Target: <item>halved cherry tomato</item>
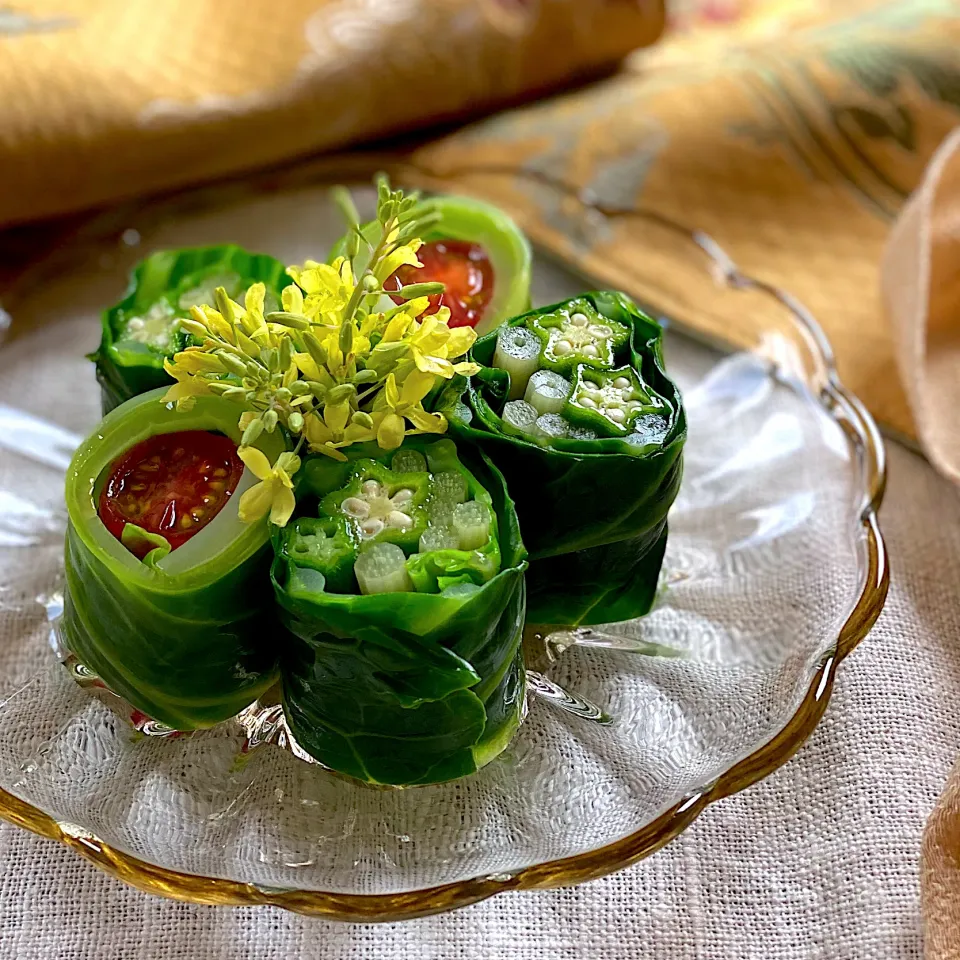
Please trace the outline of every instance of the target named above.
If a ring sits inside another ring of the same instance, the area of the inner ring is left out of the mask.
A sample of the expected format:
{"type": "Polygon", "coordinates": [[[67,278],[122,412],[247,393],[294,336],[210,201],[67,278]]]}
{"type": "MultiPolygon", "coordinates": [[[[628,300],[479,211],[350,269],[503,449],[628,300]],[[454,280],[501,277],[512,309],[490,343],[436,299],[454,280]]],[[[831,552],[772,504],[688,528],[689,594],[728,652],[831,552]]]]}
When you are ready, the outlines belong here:
{"type": "MultiPolygon", "coordinates": [[[[405,284],[439,281],[445,284],[445,293],[431,297],[427,314],[436,313],[441,306],[447,306],[451,312],[449,327],[469,326],[474,327],[482,320],[484,312],[492,299],[494,288],[494,270],[489,256],[482,246],[466,241],[445,239],[422,244],[417,255],[423,267],[402,266],[383,284],[386,290],[398,289],[405,284]]],[[[398,304],[404,302],[398,298],[392,297],[398,304]]]]}
{"type": "Polygon", "coordinates": [[[234,492],[245,467],[237,455],[235,443],[225,436],[197,430],[162,434],[149,438],[130,449],[112,465],[108,479],[101,492],[98,510],[100,518],[113,536],[120,540],[125,523],[132,523],[151,533],[162,535],[174,549],[182,545],[214,518],[234,492]]]}

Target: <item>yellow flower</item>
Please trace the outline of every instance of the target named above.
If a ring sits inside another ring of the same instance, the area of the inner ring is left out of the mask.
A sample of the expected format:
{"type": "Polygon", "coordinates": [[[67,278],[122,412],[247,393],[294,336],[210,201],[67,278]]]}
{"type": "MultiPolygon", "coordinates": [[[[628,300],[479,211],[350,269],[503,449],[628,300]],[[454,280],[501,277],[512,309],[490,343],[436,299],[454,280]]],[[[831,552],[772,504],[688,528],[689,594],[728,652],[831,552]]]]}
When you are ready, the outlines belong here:
{"type": "Polygon", "coordinates": [[[397,448],[402,444],[405,433],[444,433],[448,423],[443,415],[425,411],[421,403],[436,382],[433,375],[414,370],[406,378],[399,388],[393,373],[388,375],[383,391],[376,399],[387,408],[378,410],[377,441],[381,448],[389,450],[397,448]],[[405,419],[411,422],[415,429],[410,431],[405,430],[405,419]]]}
{"type": "Polygon", "coordinates": [[[409,243],[399,247],[382,259],[373,273],[382,285],[400,266],[407,265],[420,268],[424,265],[418,260],[416,253],[422,242],[418,238],[409,243]]]}
{"type": "Polygon", "coordinates": [[[428,315],[423,319],[415,333],[406,338],[412,357],[419,371],[429,373],[449,379],[456,373],[468,375],[478,372],[480,366],[470,363],[451,364],[450,359],[460,356],[468,351],[478,337],[472,328],[466,327],[451,329],[444,320],[435,315],[428,315]]]}
{"type": "Polygon", "coordinates": [[[302,374],[309,381],[318,382],[328,389],[335,386],[335,382],[326,367],[320,365],[307,353],[294,353],[293,358],[295,364],[302,374]]]}
{"type": "Polygon", "coordinates": [[[272,523],[285,525],[294,510],[293,476],[300,467],[300,446],[339,460],[347,459],[341,449],[355,443],[376,442],[386,449],[399,447],[407,433],[444,433],[448,424],[443,416],[424,410],[424,401],[440,380],[480,369],[461,359],[477,338],[472,328],[450,330],[447,307],[430,316],[430,298],[422,295],[396,306],[384,294],[383,283],[402,266],[422,267],[417,255],[421,239],[402,240],[434,220],[433,209],[413,206],[383,181],[378,186],[379,239],[371,244],[365,266],[358,269],[356,237],[345,244],[352,257],[338,257],[328,264],[310,260],[286,270],[292,281],[280,292],[282,311],[266,314],[267,286],[259,281],[250,285],[238,303],[217,287],[213,305],[196,305],[180,326],[201,343],[178,353],[163,365],[175,382],[163,399],[189,410],[197,396],[217,395],[238,406],[239,427],[249,442],[240,446],[241,459],[260,481],[239,497],[240,518],[253,521],[269,513],[272,523]],[[272,432],[280,427],[297,440],[296,451],[281,454],[273,466],[252,444],[261,431],[272,432]]]}
{"type": "Polygon", "coordinates": [[[245,334],[258,341],[262,341],[269,338],[269,330],[264,317],[264,309],[266,289],[262,281],[254,284],[248,289],[244,299],[245,310],[241,313],[241,321],[245,334]]]}
{"type": "MultiPolygon", "coordinates": [[[[331,265],[308,260],[301,267],[289,266],[287,271],[305,295],[300,310],[290,311],[301,314],[313,323],[334,328],[338,325],[344,308],[354,291],[355,283],[350,262],[343,258],[337,258],[331,265]]],[[[288,296],[293,303],[296,299],[296,295],[292,293],[288,296]]]]}
{"type": "Polygon", "coordinates": [[[321,453],[337,460],[347,459],[339,448],[359,442],[376,440],[377,432],[375,426],[365,426],[347,420],[351,415],[350,403],[326,404],[323,413],[315,411],[304,420],[303,434],[309,445],[311,452],[321,453]]]}
{"type": "MultiPolygon", "coordinates": [[[[194,354],[188,362],[185,368],[181,368],[176,361],[184,356],[187,351],[175,355],[174,361],[164,358],[164,370],[178,382],[169,388],[162,398],[162,402],[167,403],[174,402],[178,411],[186,412],[193,408],[196,397],[213,393],[208,382],[189,369],[190,364],[194,363],[193,356],[207,355],[199,354],[194,354]]],[[[188,348],[188,350],[195,350],[200,348],[188,348]]]]}
{"type": "MultiPolygon", "coordinates": [[[[205,372],[224,373],[225,369],[221,360],[213,354],[206,352],[201,347],[187,347],[186,349],[175,354],[172,363],[175,373],[170,374],[175,376],[180,373],[191,375],[205,372]]],[[[167,365],[169,361],[165,361],[165,370],[167,365]]]]}
{"type": "Polygon", "coordinates": [[[269,512],[269,521],[281,527],[286,525],[295,508],[292,477],[300,468],[300,458],[291,452],[281,453],[272,468],[265,454],[256,448],[240,446],[238,456],[260,481],[242,494],[239,504],[239,517],[244,522],[255,522],[269,512]]]}
{"type": "Polygon", "coordinates": [[[308,295],[325,295],[344,299],[348,298],[352,290],[343,290],[345,286],[341,269],[345,258],[338,258],[333,265],[326,264],[308,260],[300,267],[294,265],[287,267],[287,272],[301,289],[308,295]]]}
{"type": "Polygon", "coordinates": [[[304,306],[304,300],[301,289],[295,284],[290,284],[282,290],[281,301],[283,310],[292,313],[302,315],[304,306]]]}

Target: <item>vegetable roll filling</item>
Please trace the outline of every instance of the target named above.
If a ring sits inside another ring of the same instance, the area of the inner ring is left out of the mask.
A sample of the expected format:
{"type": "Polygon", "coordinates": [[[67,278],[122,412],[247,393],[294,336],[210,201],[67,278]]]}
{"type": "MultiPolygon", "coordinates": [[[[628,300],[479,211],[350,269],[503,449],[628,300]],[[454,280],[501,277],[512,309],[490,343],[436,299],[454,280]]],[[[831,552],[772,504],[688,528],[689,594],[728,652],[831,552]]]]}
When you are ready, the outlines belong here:
{"type": "Polygon", "coordinates": [[[238,297],[243,287],[242,277],[235,273],[224,273],[202,278],[177,295],[173,302],[166,297],[157,301],[142,313],[119,317],[117,327],[117,342],[120,346],[126,341],[141,344],[165,356],[185,347],[190,339],[180,331],[180,321],[189,318],[191,307],[215,303],[215,290],[220,286],[224,287],[231,298],[238,297]]]}
{"type": "Polygon", "coordinates": [[[328,517],[341,517],[348,523],[357,542],[362,544],[372,540],[394,543],[408,553],[416,550],[420,537],[428,522],[425,503],[429,494],[430,476],[426,471],[398,473],[373,460],[366,459],[357,461],[347,486],[327,495],[321,503],[321,511],[328,517]]]}
{"type": "Polygon", "coordinates": [[[602,435],[624,437],[630,433],[641,415],[652,413],[663,406],[662,402],[652,397],[632,367],[626,366],[610,371],[598,371],[581,364],[576,369],[576,379],[569,399],[562,409],[568,421],[596,431],[602,435]]]}
{"type": "MultiPolygon", "coordinates": [[[[481,245],[462,240],[442,239],[423,244],[417,254],[423,268],[406,265],[400,267],[383,285],[386,290],[399,290],[403,285],[427,282],[442,282],[445,288],[443,293],[431,296],[427,314],[436,313],[443,305],[450,309],[449,327],[469,326],[474,328],[481,322],[493,296],[495,280],[493,266],[489,254],[481,245]]],[[[404,300],[394,296],[395,303],[402,304],[404,300]]]]}
{"type": "Polygon", "coordinates": [[[236,489],[244,470],[234,442],[227,437],[201,430],[157,434],[132,447],[110,466],[97,503],[99,517],[111,534],[141,559],[156,545],[157,536],[167,541],[171,550],[178,548],[202,529],[219,513],[236,489]],[[128,525],[154,537],[131,537],[128,525]]]}
{"type": "Polygon", "coordinates": [[[554,312],[533,317],[528,323],[542,342],[541,367],[569,377],[577,364],[585,364],[600,369],[608,369],[615,365],[617,351],[626,345],[630,332],[626,325],[603,316],[586,300],[574,300],[554,312]]]}
{"type": "Polygon", "coordinates": [[[319,506],[320,518],[300,517],[283,531],[279,547],[281,556],[292,566],[322,574],[322,578],[298,578],[298,590],[308,583],[326,593],[367,594],[402,592],[434,593],[469,582],[481,586],[500,571],[500,549],[490,497],[460,464],[454,444],[440,440],[424,446],[425,453],[404,447],[393,454],[390,467],[372,458],[354,461],[344,486],[322,496],[319,506]]]}
{"type": "Polygon", "coordinates": [[[532,331],[525,327],[512,326],[508,324],[499,329],[497,341],[497,345],[492,365],[508,372],[511,377],[509,400],[514,401],[523,397],[530,377],[538,370],[541,346],[539,339],[532,331]]]}
{"type": "MultiPolygon", "coordinates": [[[[504,433],[547,445],[557,441],[602,439],[610,436],[625,440],[638,452],[653,448],[666,437],[670,425],[663,414],[669,406],[644,380],[640,372],[628,363],[630,329],[625,323],[602,314],[588,298],[577,298],[539,314],[533,313],[499,329],[492,358],[493,366],[510,374],[510,386],[500,419],[504,433]]],[[[466,425],[473,418],[467,419],[456,413],[457,420],[466,425]]]]}

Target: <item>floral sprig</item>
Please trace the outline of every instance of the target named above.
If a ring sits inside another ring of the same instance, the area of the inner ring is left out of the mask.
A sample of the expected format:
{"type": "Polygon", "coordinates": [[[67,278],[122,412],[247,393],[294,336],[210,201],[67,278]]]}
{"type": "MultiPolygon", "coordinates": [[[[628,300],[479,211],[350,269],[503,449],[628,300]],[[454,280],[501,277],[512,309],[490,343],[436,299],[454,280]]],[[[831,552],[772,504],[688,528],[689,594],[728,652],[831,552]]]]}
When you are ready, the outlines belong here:
{"type": "Polygon", "coordinates": [[[333,195],[349,224],[345,255],[328,264],[311,261],[287,268],[293,282],[282,291],[282,310],[264,313],[266,287],[260,282],[247,289],[242,305],[230,299],[223,288],[216,289],[215,304],[191,308],[191,319],[180,321],[183,329],[201,342],[165,361],[165,369],[176,382],[162,399],[188,410],[199,396],[216,394],[236,402],[241,409],[237,424],[242,431],[239,455],[261,481],[240,497],[240,518],[251,522],[269,513],[271,522],[283,527],[295,509],[292,478],[299,469],[302,448],[344,461],[343,447],[374,440],[385,451],[399,447],[408,434],[445,432],[448,424],[442,414],[427,411],[422,404],[440,380],[475,373],[480,368],[462,359],[477,337],[469,327],[449,328],[447,307],[425,316],[430,296],[442,292],[443,284],[418,282],[387,293],[382,285],[402,265],[422,267],[417,257],[421,235],[440,219],[429,203],[391,188],[384,177],[378,183],[377,238],[366,236],[349,193],[338,187],[333,195]],[[283,428],[295,442],[295,451],[283,453],[273,466],[254,445],[261,434],[283,428]],[[390,296],[405,301],[396,306],[390,296]]]}

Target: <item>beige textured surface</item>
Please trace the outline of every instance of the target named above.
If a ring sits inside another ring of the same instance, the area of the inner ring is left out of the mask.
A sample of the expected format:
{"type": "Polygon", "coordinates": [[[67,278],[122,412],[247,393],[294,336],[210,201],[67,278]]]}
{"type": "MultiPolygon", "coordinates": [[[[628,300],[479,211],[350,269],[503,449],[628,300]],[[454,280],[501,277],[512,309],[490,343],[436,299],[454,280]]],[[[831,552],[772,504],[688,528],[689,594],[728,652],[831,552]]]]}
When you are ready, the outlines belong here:
{"type": "MultiPolygon", "coordinates": [[[[960,481],[960,426],[956,417],[960,392],[960,340],[958,267],[960,258],[960,128],[946,140],[932,162],[923,183],[905,209],[892,234],[883,262],[883,291],[898,345],[899,367],[917,423],[919,435],[933,464],[955,483],[960,481]]],[[[960,766],[956,767],[926,830],[923,851],[923,897],[929,956],[934,960],[960,956],[960,766]]]]}
{"type": "Polygon", "coordinates": [[[673,844],[635,868],[578,889],[526,895],[507,895],[454,914],[400,925],[352,927],[307,920],[267,909],[204,909],[145,897],[103,876],[64,849],[2,825],[0,829],[0,956],[28,960],[259,960],[266,958],[424,960],[760,960],[917,960],[921,957],[918,872],[921,831],[951,765],[960,731],[960,619],[953,586],[960,580],[960,502],[955,491],[915,455],[891,449],[891,483],[883,516],[896,574],[887,607],[875,630],[844,665],[826,719],[807,746],[786,767],[750,791],[717,804],[673,844]]]}

